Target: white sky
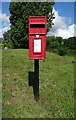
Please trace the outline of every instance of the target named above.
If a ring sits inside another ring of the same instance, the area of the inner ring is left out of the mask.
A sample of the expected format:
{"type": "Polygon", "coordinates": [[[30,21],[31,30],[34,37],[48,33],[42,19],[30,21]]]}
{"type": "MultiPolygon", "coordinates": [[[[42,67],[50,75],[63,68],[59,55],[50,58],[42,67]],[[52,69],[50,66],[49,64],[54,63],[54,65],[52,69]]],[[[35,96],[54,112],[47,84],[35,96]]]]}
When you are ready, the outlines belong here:
{"type": "MultiPolygon", "coordinates": [[[[74,31],[76,31],[76,25],[74,24],[73,24],[69,26],[68,27],[66,23],[67,19],[70,24],[71,20],[71,19],[68,18],[68,19],[65,17],[63,17],[59,16],[58,11],[57,12],[54,8],[53,10],[55,14],[55,19],[53,21],[54,25],[53,25],[51,30],[50,28],[50,30],[47,34],[48,36],[52,36],[52,35],[56,36],[60,36],[64,38],[65,38],[73,37],[74,35],[74,31]]],[[[9,16],[5,15],[7,14],[2,14],[0,10],[0,26],[2,25],[2,27],[0,27],[0,32],[0,37],[3,37],[3,33],[8,30],[10,29],[10,23],[9,16]]]]}
{"type": "Polygon", "coordinates": [[[4,37],[3,36],[3,33],[10,29],[10,23],[9,16],[8,16],[4,13],[3,15],[0,10],[0,38],[4,37]]]}
{"type": "Polygon", "coordinates": [[[74,24],[73,24],[69,26],[68,27],[66,23],[67,19],[69,23],[71,22],[71,18],[68,18],[59,16],[58,11],[57,12],[54,8],[53,10],[55,14],[55,19],[53,21],[54,24],[50,30],[47,34],[47,36],[52,36],[52,35],[56,36],[60,36],[64,38],[67,38],[75,36],[74,35],[74,31],[76,31],[76,25],[74,24]]]}

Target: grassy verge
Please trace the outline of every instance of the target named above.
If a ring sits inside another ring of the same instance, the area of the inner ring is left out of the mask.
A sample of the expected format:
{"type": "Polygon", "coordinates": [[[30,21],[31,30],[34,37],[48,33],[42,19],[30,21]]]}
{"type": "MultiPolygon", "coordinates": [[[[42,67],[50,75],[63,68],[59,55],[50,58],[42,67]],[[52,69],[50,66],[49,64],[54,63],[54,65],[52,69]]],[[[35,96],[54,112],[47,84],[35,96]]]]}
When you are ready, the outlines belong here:
{"type": "Polygon", "coordinates": [[[0,46],[0,120],[2,117],[2,54],[1,43],[0,46]]]}
{"type": "Polygon", "coordinates": [[[60,56],[50,52],[47,52],[47,58],[44,63],[43,60],[40,60],[40,71],[39,69],[40,77],[39,76],[40,80],[39,79],[40,85],[39,84],[40,90],[40,98],[39,102],[35,102],[33,92],[33,88],[29,86],[28,85],[28,72],[31,71],[33,72],[34,70],[34,61],[28,59],[28,50],[24,49],[10,49],[6,50],[3,50],[3,55],[2,60],[3,60],[2,64],[3,78],[3,110],[2,115],[3,113],[3,118],[73,118],[74,116],[74,66],[72,62],[73,58],[74,60],[73,56],[60,56]]]}

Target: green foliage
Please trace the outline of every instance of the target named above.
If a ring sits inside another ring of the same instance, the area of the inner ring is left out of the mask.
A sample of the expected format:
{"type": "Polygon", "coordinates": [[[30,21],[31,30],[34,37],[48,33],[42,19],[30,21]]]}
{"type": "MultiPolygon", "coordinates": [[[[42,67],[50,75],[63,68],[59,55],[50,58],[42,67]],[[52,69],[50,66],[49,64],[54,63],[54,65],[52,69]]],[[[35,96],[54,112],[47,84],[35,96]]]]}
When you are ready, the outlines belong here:
{"type": "Polygon", "coordinates": [[[4,43],[2,43],[2,49],[4,49],[4,43]]]}
{"type": "Polygon", "coordinates": [[[2,43],[2,48],[5,49],[3,48],[8,47],[8,44],[6,43],[2,43]]]}
{"type": "Polygon", "coordinates": [[[0,49],[2,49],[2,43],[0,43],[0,49]]]}
{"type": "Polygon", "coordinates": [[[58,50],[58,54],[61,56],[69,54],[68,53],[68,49],[65,47],[60,47],[58,50]]]}
{"type": "Polygon", "coordinates": [[[50,6],[54,5],[54,2],[11,2],[10,5],[9,10],[11,14],[10,19],[11,24],[11,28],[10,32],[11,30],[11,35],[10,37],[12,41],[15,48],[28,48],[28,17],[31,16],[46,16],[47,18],[47,31],[51,28],[53,24],[52,21],[54,18],[53,8],[50,6]]]}
{"type": "Polygon", "coordinates": [[[8,46],[7,44],[8,48],[12,48],[10,49],[14,48],[13,43],[11,40],[9,43],[8,41],[8,46]]]}
{"type": "Polygon", "coordinates": [[[55,36],[51,36],[50,38],[51,42],[55,42],[56,41],[56,37],[55,36]]]}
{"type": "Polygon", "coordinates": [[[1,43],[5,40],[3,38],[0,38],[0,43],[1,43]]]}
{"type": "Polygon", "coordinates": [[[67,39],[62,39],[64,38],[60,37],[50,36],[52,37],[47,37],[47,42],[46,40],[47,45],[46,43],[47,47],[48,52],[49,51],[53,51],[51,52],[55,51],[53,52],[58,51],[58,54],[61,55],[65,55],[69,53],[70,55],[70,53],[73,54],[74,54],[73,51],[74,50],[75,52],[76,48],[76,37],[71,37],[67,39]],[[57,49],[58,49],[58,50],[57,51],[57,49]]]}
{"type": "Polygon", "coordinates": [[[3,43],[8,43],[11,39],[11,31],[9,30],[3,34],[3,39],[4,37],[3,43]]]}
{"type": "Polygon", "coordinates": [[[59,45],[59,43],[55,41],[53,42],[51,42],[50,48],[54,49],[58,49],[59,45]]]}
{"type": "Polygon", "coordinates": [[[64,45],[70,49],[74,49],[75,51],[76,47],[76,37],[71,37],[67,39],[64,39],[64,45]]]}
{"type": "Polygon", "coordinates": [[[49,52],[51,43],[50,37],[47,37],[46,42],[46,48],[49,52]]]}
{"type": "Polygon", "coordinates": [[[14,48],[13,45],[12,41],[8,42],[10,43],[2,43],[2,49],[4,49],[5,47],[12,48],[10,49],[14,48]]]}
{"type": "Polygon", "coordinates": [[[47,49],[49,51],[51,51],[53,49],[58,49],[58,48],[60,45],[58,41],[57,41],[55,36],[50,36],[52,37],[47,37],[46,43],[47,49]]]}
{"type": "Polygon", "coordinates": [[[56,37],[56,41],[61,45],[62,44],[63,38],[59,36],[60,37],[56,37]]]}

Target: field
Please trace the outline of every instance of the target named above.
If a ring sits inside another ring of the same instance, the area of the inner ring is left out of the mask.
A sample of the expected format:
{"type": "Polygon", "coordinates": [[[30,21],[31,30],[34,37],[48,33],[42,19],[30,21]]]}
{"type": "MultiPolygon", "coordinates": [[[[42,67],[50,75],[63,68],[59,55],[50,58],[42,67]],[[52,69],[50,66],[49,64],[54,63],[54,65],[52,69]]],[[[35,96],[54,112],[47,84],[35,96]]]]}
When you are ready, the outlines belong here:
{"type": "Polygon", "coordinates": [[[0,120],[2,116],[2,54],[1,43],[0,45],[0,120]]]}
{"type": "Polygon", "coordinates": [[[39,102],[36,102],[34,99],[33,89],[31,85],[30,87],[28,84],[28,73],[30,72],[34,72],[34,61],[28,59],[28,50],[26,49],[10,49],[6,50],[3,50],[2,53],[2,71],[3,91],[3,97],[2,95],[3,101],[2,114],[3,118],[74,118],[74,65],[72,62],[74,59],[74,57],[70,55],[71,56],[60,56],[50,52],[47,52],[47,57],[45,61],[41,60],[39,62],[39,79],[40,97],[39,102]]]}

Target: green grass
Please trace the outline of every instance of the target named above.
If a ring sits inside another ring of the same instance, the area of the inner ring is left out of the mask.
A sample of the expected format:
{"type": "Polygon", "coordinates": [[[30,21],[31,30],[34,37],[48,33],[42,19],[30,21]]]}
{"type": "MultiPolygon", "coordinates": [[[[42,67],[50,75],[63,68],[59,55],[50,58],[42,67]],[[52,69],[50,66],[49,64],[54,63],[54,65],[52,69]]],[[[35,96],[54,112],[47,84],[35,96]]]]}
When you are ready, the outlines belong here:
{"type": "Polygon", "coordinates": [[[2,50],[0,46],[0,120],[2,117],[2,50]]]}
{"type": "Polygon", "coordinates": [[[28,72],[31,71],[33,72],[34,70],[34,60],[29,60],[28,55],[28,50],[24,49],[10,49],[6,50],[3,50],[2,64],[3,68],[2,67],[3,74],[2,80],[3,78],[3,108],[2,115],[3,113],[3,118],[73,118],[74,116],[74,64],[71,62],[74,60],[73,56],[60,56],[50,52],[47,52],[47,57],[45,61],[45,62],[42,60],[40,60],[39,78],[40,96],[39,102],[36,102],[34,99],[33,90],[32,86],[29,86],[28,83],[28,72]],[[63,62],[66,62],[66,64],[63,64],[63,62]]]}

